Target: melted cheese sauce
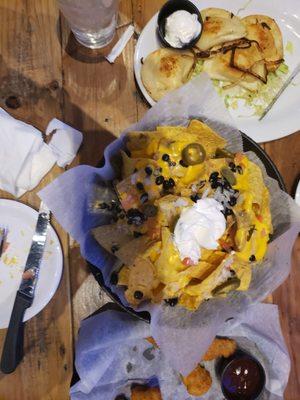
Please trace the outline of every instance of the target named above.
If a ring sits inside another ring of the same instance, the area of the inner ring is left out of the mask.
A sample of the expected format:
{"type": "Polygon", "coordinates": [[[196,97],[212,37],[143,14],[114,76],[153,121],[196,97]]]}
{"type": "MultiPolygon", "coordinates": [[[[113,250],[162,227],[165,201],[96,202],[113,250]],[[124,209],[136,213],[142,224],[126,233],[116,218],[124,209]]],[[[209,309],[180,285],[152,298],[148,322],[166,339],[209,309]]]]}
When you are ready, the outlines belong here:
{"type": "MultiPolygon", "coordinates": [[[[267,246],[269,239],[269,235],[271,232],[270,220],[266,217],[266,211],[260,204],[255,209],[254,204],[254,198],[252,194],[250,185],[255,183],[249,181],[249,161],[245,155],[240,163],[243,169],[243,174],[236,174],[237,182],[234,188],[240,191],[240,198],[242,201],[237,204],[235,210],[238,211],[245,211],[250,216],[253,232],[249,240],[246,239],[249,237],[249,230],[245,231],[244,229],[238,229],[235,236],[236,242],[241,243],[245,242],[244,247],[239,251],[236,254],[239,258],[245,261],[249,261],[249,259],[253,254],[257,261],[261,261],[263,258],[267,250],[267,246]]],[[[270,197],[267,188],[265,191],[265,196],[270,197]]]]}

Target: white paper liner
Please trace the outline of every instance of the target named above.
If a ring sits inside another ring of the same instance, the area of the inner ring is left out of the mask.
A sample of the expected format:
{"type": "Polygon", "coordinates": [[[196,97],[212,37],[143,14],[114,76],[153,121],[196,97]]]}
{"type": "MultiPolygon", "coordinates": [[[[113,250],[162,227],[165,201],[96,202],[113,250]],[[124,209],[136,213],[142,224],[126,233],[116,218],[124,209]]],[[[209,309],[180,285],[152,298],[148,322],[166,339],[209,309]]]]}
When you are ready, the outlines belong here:
{"type": "MultiPolygon", "coordinates": [[[[75,363],[80,379],[71,389],[71,400],[114,400],[118,394],[126,394],[130,399],[130,387],[132,383],[160,385],[163,400],[187,400],[192,399],[215,400],[224,400],[216,373],[216,365],[215,361],[203,363],[212,376],[213,383],[211,388],[207,394],[201,397],[190,396],[181,381],[179,373],[173,370],[165,356],[159,349],[155,349],[151,344],[142,339],[150,335],[149,325],[126,314],[110,310],[101,313],[82,322],[77,345],[75,363]]],[[[219,335],[233,338],[241,349],[245,350],[260,361],[266,373],[266,386],[262,399],[267,400],[283,399],[283,393],[288,380],[290,368],[290,361],[281,331],[277,306],[268,304],[256,304],[248,308],[234,320],[227,321],[218,333],[219,335]]]]}
{"type": "MultiPolygon", "coordinates": [[[[119,150],[124,147],[124,135],[131,130],[153,130],[158,125],[186,125],[191,118],[198,118],[206,123],[227,140],[229,150],[234,151],[242,151],[242,138],[206,74],[202,74],[179,89],[170,93],[148,111],[142,120],[129,128],[115,141],[107,147],[104,154],[106,163],[102,169],[85,166],[80,166],[65,173],[40,192],[40,197],[46,203],[65,230],[80,243],[82,255],[90,262],[100,268],[107,286],[111,286],[109,280],[112,269],[118,267],[115,263],[116,259],[99,246],[90,233],[92,228],[108,223],[108,217],[103,213],[94,212],[91,206],[95,193],[103,185],[103,181],[110,181],[116,177],[111,161],[119,154],[119,150]]],[[[276,239],[270,244],[264,262],[254,268],[251,286],[247,292],[231,292],[226,299],[213,299],[203,303],[197,311],[191,312],[180,307],[172,308],[164,304],[158,305],[147,304],[142,308],[151,312],[151,333],[173,367],[185,375],[193,369],[215,335],[226,319],[235,316],[249,305],[261,301],[276,289],[289,275],[292,246],[300,229],[300,213],[299,208],[289,195],[280,190],[277,182],[266,175],[265,169],[256,155],[252,153],[250,158],[261,165],[271,197],[271,209],[276,239]]],[[[126,303],[122,289],[115,287],[110,288],[126,303]]],[[[105,191],[106,198],[112,196],[111,191],[101,188],[101,197],[105,191]]]]}

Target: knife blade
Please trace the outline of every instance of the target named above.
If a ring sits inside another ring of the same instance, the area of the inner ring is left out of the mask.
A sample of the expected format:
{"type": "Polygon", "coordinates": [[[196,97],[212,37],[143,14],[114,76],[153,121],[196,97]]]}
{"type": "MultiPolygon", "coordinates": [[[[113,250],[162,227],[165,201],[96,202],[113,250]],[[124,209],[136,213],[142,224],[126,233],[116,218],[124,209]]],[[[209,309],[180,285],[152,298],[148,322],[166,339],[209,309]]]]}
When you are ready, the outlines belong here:
{"type": "Polygon", "coordinates": [[[39,272],[40,266],[44,251],[46,240],[47,233],[47,229],[50,219],[50,212],[46,205],[42,202],[40,206],[38,218],[34,235],[33,234],[32,242],[28,257],[27,259],[22,277],[22,280],[18,291],[23,294],[29,296],[33,301],[36,286],[38,279],[39,272]]]}
{"type": "Polygon", "coordinates": [[[44,203],[42,202],[40,206],[38,217],[32,241],[19,288],[17,292],[3,348],[0,367],[3,373],[7,374],[13,372],[23,357],[24,327],[23,317],[26,310],[28,308],[32,305],[39,274],[40,267],[44,252],[46,241],[48,227],[50,219],[50,211],[44,203]]]}
{"type": "Polygon", "coordinates": [[[300,64],[298,64],[289,77],[285,82],[273,99],[270,103],[265,109],[261,116],[260,115],[259,121],[261,121],[271,109],[281,95],[284,91],[289,85],[292,81],[298,74],[300,71],[300,64]]]}

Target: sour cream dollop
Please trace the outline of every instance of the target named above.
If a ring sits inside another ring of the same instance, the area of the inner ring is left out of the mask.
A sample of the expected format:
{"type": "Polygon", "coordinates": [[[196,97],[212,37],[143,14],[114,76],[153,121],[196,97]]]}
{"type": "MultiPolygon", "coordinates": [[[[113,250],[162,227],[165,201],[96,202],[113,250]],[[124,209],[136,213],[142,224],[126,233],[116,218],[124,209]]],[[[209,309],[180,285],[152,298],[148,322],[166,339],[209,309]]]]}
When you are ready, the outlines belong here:
{"type": "Polygon", "coordinates": [[[218,245],[217,240],[224,234],[226,227],[226,220],[222,212],[223,206],[213,198],[205,198],[197,201],[193,206],[183,210],[175,227],[174,234],[174,242],[179,252],[181,260],[186,258],[190,258],[194,264],[198,263],[201,256],[201,248],[210,249],[217,249],[218,245]]]}
{"type": "Polygon", "coordinates": [[[180,48],[187,44],[197,37],[201,31],[202,26],[201,25],[196,14],[192,14],[187,11],[183,10],[178,10],[170,15],[166,20],[165,29],[165,39],[171,46],[176,48],[180,48]]]}

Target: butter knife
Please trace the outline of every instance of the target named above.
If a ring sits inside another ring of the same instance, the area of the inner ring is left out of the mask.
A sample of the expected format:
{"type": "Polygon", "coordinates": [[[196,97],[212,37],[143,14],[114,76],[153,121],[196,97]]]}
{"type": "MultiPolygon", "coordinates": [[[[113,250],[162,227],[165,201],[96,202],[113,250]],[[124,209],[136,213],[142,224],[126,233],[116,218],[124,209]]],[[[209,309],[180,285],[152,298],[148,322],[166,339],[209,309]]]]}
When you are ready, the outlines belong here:
{"type": "Polygon", "coordinates": [[[273,99],[270,103],[266,108],[262,114],[259,119],[259,121],[261,121],[271,109],[281,95],[284,91],[289,85],[292,81],[297,75],[300,71],[300,64],[298,64],[289,77],[285,82],[273,99]]]}
{"type": "Polygon", "coordinates": [[[31,307],[34,298],[35,290],[38,279],[41,262],[43,257],[47,234],[47,230],[50,219],[50,211],[42,201],[40,207],[37,222],[30,249],[27,259],[19,288],[17,292],[3,348],[0,368],[3,373],[8,374],[14,371],[23,357],[24,329],[24,324],[23,320],[24,314],[27,308],[31,307]]]}

